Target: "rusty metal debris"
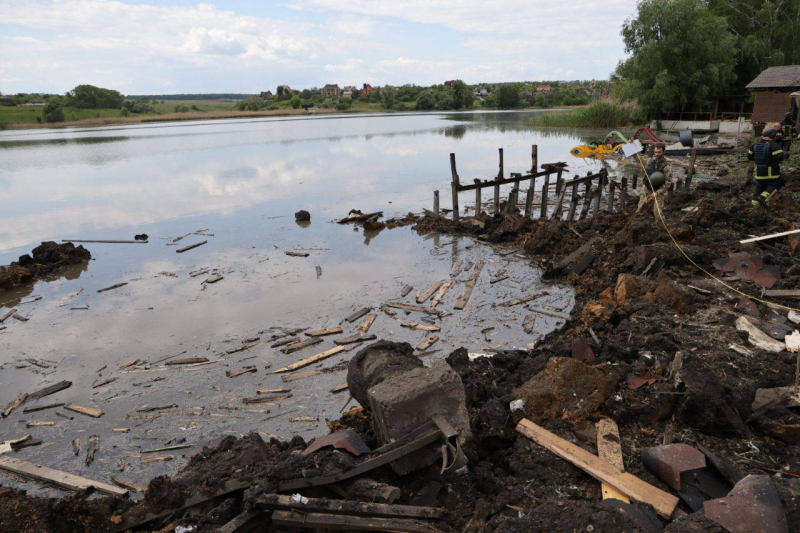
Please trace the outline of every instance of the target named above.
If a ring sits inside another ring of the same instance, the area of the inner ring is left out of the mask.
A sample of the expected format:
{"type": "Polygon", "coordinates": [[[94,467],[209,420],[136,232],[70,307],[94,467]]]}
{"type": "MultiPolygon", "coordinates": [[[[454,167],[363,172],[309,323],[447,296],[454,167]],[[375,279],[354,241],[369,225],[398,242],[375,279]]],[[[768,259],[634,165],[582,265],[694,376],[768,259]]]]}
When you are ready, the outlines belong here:
{"type": "Polygon", "coordinates": [[[630,389],[635,390],[640,388],[645,385],[651,385],[656,382],[656,378],[651,376],[639,376],[631,374],[627,376],[626,382],[626,386],[630,389]]]}
{"type": "Polygon", "coordinates": [[[572,357],[588,364],[594,362],[596,358],[594,353],[587,340],[584,336],[575,340],[572,345],[572,357]]]}
{"type": "Polygon", "coordinates": [[[732,254],[727,258],[723,258],[713,261],[713,266],[719,271],[725,273],[732,274],[739,279],[747,281],[753,281],[757,286],[768,289],[773,287],[776,282],[781,279],[781,274],[780,270],[777,266],[765,264],[761,256],[744,252],[732,254]]]}
{"type": "Polygon", "coordinates": [[[366,445],[361,437],[355,432],[349,429],[344,429],[316,439],[303,451],[301,455],[308,455],[328,446],[332,446],[337,449],[344,449],[356,456],[372,452],[370,448],[366,445]]]}
{"type": "Polygon", "coordinates": [[[707,517],[732,533],[747,533],[760,531],[775,533],[789,532],[786,515],[777,491],[769,477],[765,475],[749,475],[738,483],[727,496],[705,502],[704,512],[707,517]]]}

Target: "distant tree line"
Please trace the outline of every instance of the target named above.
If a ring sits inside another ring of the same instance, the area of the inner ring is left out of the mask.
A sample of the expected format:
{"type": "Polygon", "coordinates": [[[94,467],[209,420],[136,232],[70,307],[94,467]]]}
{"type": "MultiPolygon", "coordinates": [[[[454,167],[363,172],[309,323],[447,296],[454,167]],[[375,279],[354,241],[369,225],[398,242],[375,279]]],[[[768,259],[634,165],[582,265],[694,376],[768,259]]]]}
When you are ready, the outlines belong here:
{"type": "Polygon", "coordinates": [[[189,93],[185,94],[175,94],[153,95],[128,95],[124,98],[133,100],[142,98],[146,98],[150,100],[179,100],[183,101],[192,100],[242,100],[252,96],[251,94],[241,93],[189,93]]]}

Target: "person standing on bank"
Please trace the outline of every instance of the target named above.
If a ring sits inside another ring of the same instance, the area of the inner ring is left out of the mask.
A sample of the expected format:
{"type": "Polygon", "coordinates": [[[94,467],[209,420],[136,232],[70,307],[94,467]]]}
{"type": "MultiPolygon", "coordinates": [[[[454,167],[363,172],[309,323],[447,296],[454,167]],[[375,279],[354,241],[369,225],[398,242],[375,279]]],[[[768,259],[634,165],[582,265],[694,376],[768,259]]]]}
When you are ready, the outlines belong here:
{"type": "Polygon", "coordinates": [[[639,202],[638,211],[651,200],[653,191],[657,192],[662,188],[671,172],[671,166],[665,155],[665,147],[664,143],[655,143],[653,151],[653,156],[646,168],[646,175],[643,180],[643,187],[639,202]]]}
{"type": "Polygon", "coordinates": [[[788,111],[785,115],[784,120],[780,123],[782,136],[781,142],[782,148],[786,157],[790,156],[791,143],[797,134],[796,127],[796,123],[792,118],[792,114],[788,111]]]}
{"type": "Polygon", "coordinates": [[[785,183],[780,174],[780,162],[785,159],[785,153],[780,144],[775,141],[777,134],[775,130],[769,129],[763,132],[761,139],[750,148],[747,155],[749,161],[755,161],[755,173],[756,189],[750,204],[755,206],[760,205],[767,207],[772,197],[785,183]]]}

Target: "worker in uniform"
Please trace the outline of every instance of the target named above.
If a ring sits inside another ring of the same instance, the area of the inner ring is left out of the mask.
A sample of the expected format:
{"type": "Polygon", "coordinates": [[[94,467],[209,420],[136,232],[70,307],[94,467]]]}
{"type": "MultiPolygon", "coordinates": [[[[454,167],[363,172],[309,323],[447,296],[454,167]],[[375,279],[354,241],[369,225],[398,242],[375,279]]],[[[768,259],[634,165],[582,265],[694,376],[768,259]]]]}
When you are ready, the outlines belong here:
{"type": "Polygon", "coordinates": [[[780,140],[786,158],[790,155],[791,143],[796,134],[796,122],[791,118],[792,114],[788,111],[785,115],[784,119],[780,124],[782,137],[780,140]]]}
{"type": "Polygon", "coordinates": [[[784,160],[785,153],[781,145],[776,142],[777,132],[771,128],[763,132],[761,139],[748,150],[747,159],[755,162],[755,172],[756,190],[751,202],[755,206],[760,205],[767,206],[772,197],[785,183],[780,174],[780,162],[784,160]]]}

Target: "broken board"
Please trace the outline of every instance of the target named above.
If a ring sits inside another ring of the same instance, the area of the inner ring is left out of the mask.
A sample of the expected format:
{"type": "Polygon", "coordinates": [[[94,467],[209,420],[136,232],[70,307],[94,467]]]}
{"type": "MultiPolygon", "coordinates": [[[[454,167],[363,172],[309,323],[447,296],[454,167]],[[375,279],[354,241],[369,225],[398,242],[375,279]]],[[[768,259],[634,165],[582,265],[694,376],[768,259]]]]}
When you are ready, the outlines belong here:
{"type": "Polygon", "coordinates": [[[37,480],[46,482],[69,490],[78,491],[88,489],[93,489],[109,495],[128,497],[128,490],[104,483],[94,481],[78,476],[14,458],[6,457],[0,457],[0,469],[37,480]]]}
{"type": "Polygon", "coordinates": [[[319,353],[301,360],[290,365],[280,368],[269,373],[270,375],[275,374],[289,372],[312,364],[337,354],[346,350],[343,346],[338,346],[319,353]]]}
{"type": "MultiPolygon", "coordinates": [[[[623,457],[620,442],[619,432],[617,424],[611,419],[606,418],[598,421],[596,425],[598,456],[618,468],[619,470],[624,471],[623,457]]],[[[631,503],[629,499],[613,487],[603,482],[601,485],[603,499],[617,499],[627,503],[631,503]]]]}

